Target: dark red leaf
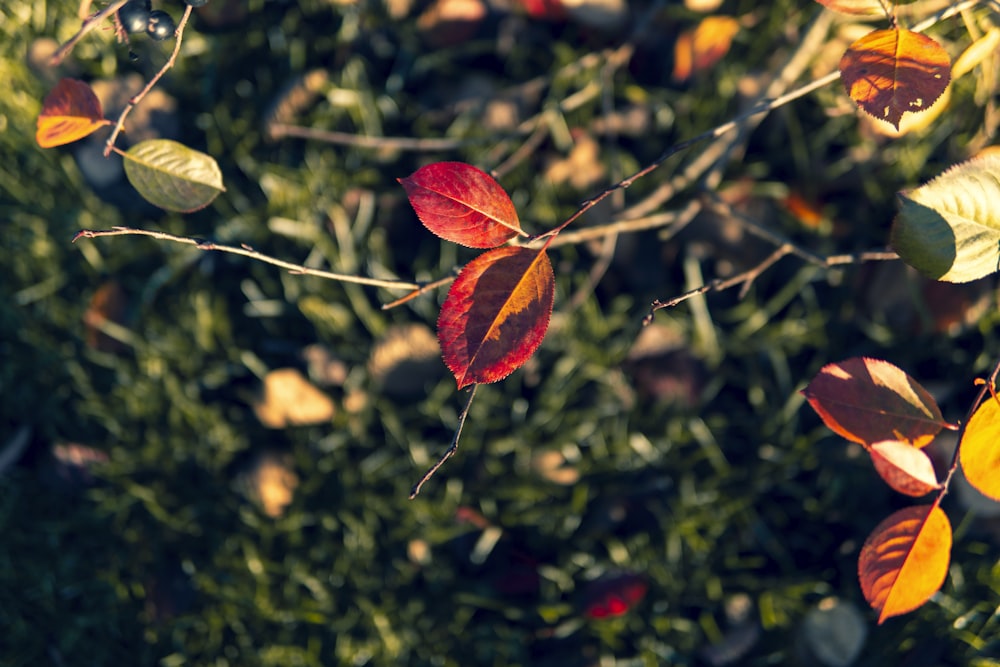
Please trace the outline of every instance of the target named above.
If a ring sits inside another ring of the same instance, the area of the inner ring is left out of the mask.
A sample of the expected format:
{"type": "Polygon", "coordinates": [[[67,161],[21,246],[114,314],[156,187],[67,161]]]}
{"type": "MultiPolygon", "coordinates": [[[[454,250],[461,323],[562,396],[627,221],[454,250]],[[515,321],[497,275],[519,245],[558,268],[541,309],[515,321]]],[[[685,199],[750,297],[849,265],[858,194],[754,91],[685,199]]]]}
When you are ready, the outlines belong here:
{"type": "Polygon", "coordinates": [[[583,612],[585,616],[594,619],[600,619],[616,616],[621,616],[643,599],[648,589],[648,584],[641,575],[633,573],[626,573],[602,579],[593,582],[586,588],[583,612]]]}
{"type": "Polygon", "coordinates": [[[399,181],[406,191],[410,202],[421,222],[434,234],[448,241],[475,248],[495,248],[522,233],[516,210],[508,195],[493,178],[478,168],[460,162],[439,162],[420,168],[410,176],[399,181]]]}
{"type": "Polygon", "coordinates": [[[541,344],[547,329],[554,301],[554,277],[550,261],[544,251],[518,247],[504,247],[483,253],[464,268],[452,286],[441,310],[438,322],[438,337],[446,364],[454,375],[460,389],[473,383],[491,383],[502,379],[521,366],[541,344]]]}

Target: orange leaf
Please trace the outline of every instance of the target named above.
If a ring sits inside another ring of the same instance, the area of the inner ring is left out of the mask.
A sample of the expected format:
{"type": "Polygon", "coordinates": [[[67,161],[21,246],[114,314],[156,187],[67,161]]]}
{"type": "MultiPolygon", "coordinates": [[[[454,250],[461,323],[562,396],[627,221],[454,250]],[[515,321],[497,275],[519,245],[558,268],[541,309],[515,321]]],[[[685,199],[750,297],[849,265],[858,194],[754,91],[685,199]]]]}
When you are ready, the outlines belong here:
{"type": "Polygon", "coordinates": [[[870,454],[876,471],[889,486],[900,493],[915,497],[922,496],[941,487],[937,479],[930,457],[923,451],[906,442],[894,441],[875,442],[871,447],[870,454]]]}
{"type": "Polygon", "coordinates": [[[909,612],[924,604],[943,584],[949,564],[952,541],[952,532],[949,519],[936,504],[910,507],[896,512],[879,524],[866,541],[859,557],[859,579],[863,593],[870,606],[879,613],[879,624],[891,617],[909,612]]]}
{"type": "Polygon", "coordinates": [[[848,94],[862,109],[874,117],[887,121],[897,128],[904,112],[918,112],[929,108],[948,86],[950,79],[950,59],[946,51],[934,39],[908,30],[892,29],[873,31],[852,44],[841,59],[839,68],[848,94]]]}
{"type": "Polygon", "coordinates": [[[516,210],[508,195],[492,177],[475,167],[460,162],[441,162],[427,165],[419,169],[410,176],[399,180],[406,191],[410,202],[421,222],[433,233],[442,238],[465,246],[477,248],[491,248],[499,246],[522,233],[516,210]]]}
{"type": "Polygon", "coordinates": [[[841,13],[855,15],[885,15],[885,10],[879,0],[816,0],[821,4],[830,9],[841,13]]]}
{"type": "Polygon", "coordinates": [[[724,57],[731,47],[733,38],[739,30],[739,23],[735,18],[727,16],[710,16],[702,19],[696,27],[681,34],[675,43],[675,61],[673,78],[678,81],[685,81],[692,75],[710,69],[724,57]]]}
{"type": "Polygon", "coordinates": [[[554,300],[554,278],[551,264],[544,250],[535,250],[519,247],[503,247],[483,253],[464,268],[450,289],[438,318],[438,337],[446,364],[454,375],[460,389],[470,384],[497,382],[524,364],[541,343],[547,330],[554,300]]]}
{"type": "Polygon", "coordinates": [[[970,484],[981,493],[1000,502],[1000,407],[995,399],[990,398],[979,407],[967,425],[960,447],[959,457],[965,475],[970,484]]]}
{"type": "Polygon", "coordinates": [[[946,424],[934,399],[926,390],[902,370],[886,361],[858,357],[825,366],[802,392],[814,409],[830,429],[849,440],[868,446],[881,441],[900,440],[921,448],[929,443],[946,424]]]}
{"type": "Polygon", "coordinates": [[[101,127],[111,123],[103,117],[103,111],[99,100],[89,85],[79,80],[63,78],[46,97],[37,121],[36,141],[43,149],[71,143],[89,135],[101,127]]]}

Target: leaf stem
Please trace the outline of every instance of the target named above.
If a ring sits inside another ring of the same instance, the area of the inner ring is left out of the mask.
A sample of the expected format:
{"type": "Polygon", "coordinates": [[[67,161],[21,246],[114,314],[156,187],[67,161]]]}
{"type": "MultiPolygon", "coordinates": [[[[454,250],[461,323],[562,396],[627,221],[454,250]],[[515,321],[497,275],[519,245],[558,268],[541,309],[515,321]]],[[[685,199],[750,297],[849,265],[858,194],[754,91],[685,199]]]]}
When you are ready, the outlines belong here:
{"type": "Polygon", "coordinates": [[[459,418],[459,422],[449,447],[442,455],[439,459],[418,481],[412,488],[409,497],[412,500],[418,495],[422,487],[443,465],[447,460],[457,452],[460,436],[465,423],[479,384],[473,384],[468,398],[461,414],[459,418]]]}

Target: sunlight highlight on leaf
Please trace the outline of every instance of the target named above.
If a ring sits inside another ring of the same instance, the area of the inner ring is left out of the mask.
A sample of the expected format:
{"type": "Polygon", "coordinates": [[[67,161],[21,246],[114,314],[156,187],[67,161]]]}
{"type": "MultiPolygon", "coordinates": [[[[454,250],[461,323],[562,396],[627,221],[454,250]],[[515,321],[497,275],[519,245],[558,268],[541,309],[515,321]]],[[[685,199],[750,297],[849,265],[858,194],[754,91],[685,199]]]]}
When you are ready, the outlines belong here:
{"type": "Polygon", "coordinates": [[[868,358],[857,357],[825,366],[802,392],[810,404],[830,429],[849,440],[868,446],[881,441],[900,440],[918,447],[925,447],[946,424],[934,399],[921,385],[899,368],[885,361],[868,358]]]}
{"type": "Polygon", "coordinates": [[[460,389],[470,384],[496,382],[520,367],[536,350],[545,336],[554,301],[554,277],[550,261],[545,251],[516,247],[503,247],[484,253],[468,264],[454,282],[442,307],[438,322],[438,337],[446,364],[454,375],[460,389]]]}
{"type": "Polygon", "coordinates": [[[950,59],[946,51],[932,38],[907,30],[891,29],[873,31],[852,44],[840,61],[841,76],[848,94],[864,111],[877,118],[887,121],[897,128],[904,112],[918,112],[929,108],[946,89],[950,81],[950,59]]]}
{"type": "Polygon", "coordinates": [[[936,476],[931,460],[925,452],[909,443],[897,441],[876,442],[871,446],[870,453],[876,471],[889,486],[898,492],[914,497],[919,497],[941,488],[936,476]]]}
{"type": "Polygon", "coordinates": [[[858,569],[860,583],[865,597],[871,607],[879,613],[879,624],[891,617],[909,612],[924,604],[942,585],[947,573],[952,543],[952,531],[947,515],[936,505],[925,505],[905,508],[896,512],[879,524],[866,541],[859,556],[858,569]]]}
{"type": "Polygon", "coordinates": [[[1000,501],[1000,405],[990,396],[977,410],[967,425],[960,447],[960,462],[967,480],[976,490],[994,500],[1000,501]]]}
{"type": "Polygon", "coordinates": [[[1000,155],[987,154],[952,167],[926,184],[909,192],[900,193],[901,208],[891,231],[891,244],[905,262],[927,276],[942,281],[958,283],[968,282],[995,273],[1000,265],[1000,209],[996,202],[1000,201],[1000,155]]]}
{"type": "Polygon", "coordinates": [[[495,248],[522,233],[516,209],[506,192],[493,178],[478,168],[459,162],[440,162],[424,166],[407,178],[399,179],[417,216],[429,231],[446,240],[472,248],[495,248]]]}
{"type": "Polygon", "coordinates": [[[99,100],[89,85],[82,81],[64,77],[45,98],[42,109],[37,120],[36,141],[43,149],[71,143],[89,135],[101,127],[112,123],[104,118],[103,111],[99,100]]]}

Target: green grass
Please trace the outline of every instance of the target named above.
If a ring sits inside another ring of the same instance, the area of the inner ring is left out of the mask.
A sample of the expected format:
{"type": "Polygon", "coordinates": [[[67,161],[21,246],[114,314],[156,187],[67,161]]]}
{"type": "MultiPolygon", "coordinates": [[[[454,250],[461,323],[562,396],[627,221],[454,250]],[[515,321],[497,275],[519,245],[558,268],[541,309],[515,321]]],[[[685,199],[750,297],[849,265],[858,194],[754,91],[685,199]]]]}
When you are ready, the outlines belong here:
{"type": "MultiPolygon", "coordinates": [[[[761,278],[742,303],[727,292],[656,315],[686,339],[698,381],[689,405],[644,397],[625,359],[650,301],[684,291],[684,261],[712,279],[717,254],[696,261],[697,234],[663,244],[648,232],[577,309],[567,306],[595,259],[583,246],[554,252],[558,289],[554,326],[532,363],[503,382],[479,390],[458,453],[412,502],[410,486],[449,441],[463,397],[443,370],[431,373],[416,396],[378,387],[367,360],[392,324],[433,323],[441,295],[424,297],[391,312],[379,309],[394,294],[289,274],[246,259],[138,238],[69,241],[78,229],[126,224],[241,243],[291,261],[311,260],[341,271],[425,279],[441,276],[473,255],[439,242],[417,224],[396,181],[426,161],[451,158],[493,167],[522,143],[497,139],[443,155],[376,152],[291,139],[269,144],[260,133],[268,105],[294,75],[325,66],[336,94],[303,110],[301,122],[321,128],[398,136],[476,136],[484,131],[472,111],[434,116],[469,75],[486,77],[488,95],[541,75],[614,41],[586,30],[506,17],[492,19],[473,41],[430,50],[415,32],[415,15],[390,20],[381,6],[250,1],[248,20],[233,32],[190,33],[190,48],[161,86],[177,99],[182,140],[217,157],[228,191],[205,211],[186,217],[120,209],[101,200],[85,183],[68,149],[40,150],[33,142],[34,121],[48,86],[24,64],[28,46],[36,37],[71,35],[76,8],[45,0],[2,8],[0,70],[9,92],[0,99],[0,214],[4,239],[0,265],[0,447],[29,426],[29,448],[0,478],[0,666],[27,665],[695,665],[700,651],[726,633],[725,603],[745,594],[763,633],[739,665],[795,664],[806,612],[832,595],[866,608],[856,582],[856,555],[869,530],[905,501],[885,490],[866,462],[820,425],[797,392],[824,363],[863,353],[886,358],[943,392],[946,417],[959,420],[975,391],[971,378],[990,369],[998,355],[996,307],[954,336],[894,323],[867,266],[826,275],[787,259],[761,278]],[[347,365],[345,385],[328,388],[338,410],[329,424],[272,431],[259,424],[250,405],[265,369],[301,365],[300,348],[318,341],[347,365]],[[126,346],[115,354],[88,347],[84,315],[97,288],[113,278],[128,297],[126,346]],[[281,518],[270,518],[246,494],[246,473],[263,454],[285,457],[300,479],[292,503],[281,518]],[[581,616],[589,581],[624,572],[639,573],[649,585],[645,599],[624,617],[596,622],[581,616]],[[85,477],[53,460],[52,447],[79,442],[108,457],[85,477]],[[533,470],[533,454],[559,450],[580,476],[572,486],[555,485],[533,470]],[[503,534],[459,520],[471,507],[503,534]],[[299,221],[299,237],[275,232],[278,218],[299,221]],[[517,34],[516,48],[496,56],[502,30],[517,34]]],[[[858,131],[855,117],[826,119],[822,105],[832,89],[777,113],[753,137],[745,158],[730,165],[724,185],[752,177],[759,191],[787,185],[825,196],[839,227],[824,236],[775,221],[816,252],[850,251],[883,244],[897,188],[925,179],[958,155],[974,93],[964,88],[932,137],[884,144],[858,131]],[[855,153],[872,158],[842,170],[855,153]]],[[[877,628],[866,610],[870,633],[857,665],[967,665],[999,654],[997,539],[949,496],[944,506],[959,530],[945,589],[922,609],[877,628]]],[[[617,106],[640,100],[659,119],[676,109],[675,122],[603,152],[607,164],[644,165],[670,144],[732,117],[736,102],[717,99],[716,86],[762,68],[814,12],[806,1],[775,3],[772,16],[757,3],[726,3],[726,12],[761,14],[760,28],[740,34],[731,59],[683,88],[669,82],[669,38],[639,54],[662,62],[616,73],[610,98],[617,106]]],[[[553,224],[593,193],[548,185],[541,176],[548,160],[561,156],[557,142],[548,142],[503,180],[533,232],[553,224]]],[[[138,64],[99,30],[82,42],[73,61],[84,79],[156,66],[164,52],[137,40],[138,64]]],[[[594,69],[558,78],[528,109],[551,106],[600,76],[594,69]]],[[[599,95],[571,115],[567,125],[587,125],[602,109],[599,95]]],[[[670,176],[670,165],[627,191],[633,202],[670,176]]],[[[693,17],[672,7],[672,21],[693,17]]]]}

